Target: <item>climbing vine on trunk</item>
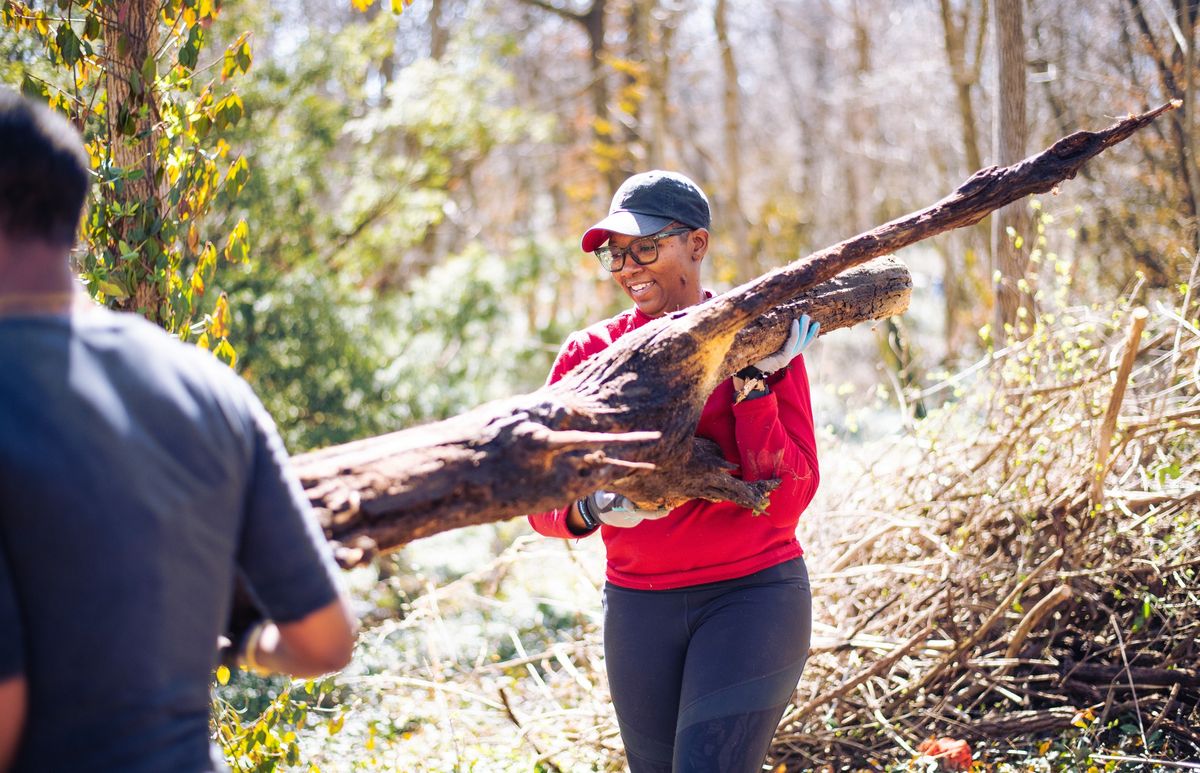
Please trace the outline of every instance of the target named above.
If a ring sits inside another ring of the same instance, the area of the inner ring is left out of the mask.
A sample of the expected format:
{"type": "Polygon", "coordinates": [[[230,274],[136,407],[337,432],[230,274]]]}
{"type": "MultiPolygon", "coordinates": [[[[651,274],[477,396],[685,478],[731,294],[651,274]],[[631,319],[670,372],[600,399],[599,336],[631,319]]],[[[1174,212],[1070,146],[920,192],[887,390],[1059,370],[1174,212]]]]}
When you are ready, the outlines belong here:
{"type": "Polygon", "coordinates": [[[245,221],[209,228],[203,220],[219,197],[236,197],[249,177],[247,160],[233,151],[223,136],[244,117],[243,102],[227,81],[248,71],[253,59],[248,32],[215,53],[207,44],[208,31],[220,10],[220,0],[70,0],[39,9],[18,0],[0,1],[0,23],[37,43],[44,61],[26,71],[21,90],[67,115],[82,132],[96,178],[83,225],[76,267],[91,296],[108,307],[137,312],[186,340],[193,339],[232,364],[237,354],[230,342],[229,308],[224,295],[209,292],[220,261],[244,262],[249,256],[249,232],[245,221]]]}

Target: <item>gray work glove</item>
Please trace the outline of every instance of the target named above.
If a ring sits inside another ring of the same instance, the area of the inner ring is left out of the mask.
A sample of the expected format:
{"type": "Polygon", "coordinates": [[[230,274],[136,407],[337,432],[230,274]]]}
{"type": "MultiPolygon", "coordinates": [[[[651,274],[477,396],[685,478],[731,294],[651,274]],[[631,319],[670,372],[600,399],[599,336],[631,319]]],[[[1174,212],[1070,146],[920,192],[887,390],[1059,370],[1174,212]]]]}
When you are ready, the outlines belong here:
{"type": "Polygon", "coordinates": [[[617,493],[599,490],[585,498],[584,503],[591,513],[603,523],[616,527],[626,528],[635,526],[644,520],[655,520],[670,514],[669,510],[651,510],[639,509],[631,500],[617,493]]]}
{"type": "Polygon", "coordinates": [[[753,364],[764,376],[768,376],[784,368],[798,355],[805,350],[818,335],[820,323],[810,318],[806,313],[799,318],[793,321],[788,338],[780,349],[774,353],[753,364]]]}

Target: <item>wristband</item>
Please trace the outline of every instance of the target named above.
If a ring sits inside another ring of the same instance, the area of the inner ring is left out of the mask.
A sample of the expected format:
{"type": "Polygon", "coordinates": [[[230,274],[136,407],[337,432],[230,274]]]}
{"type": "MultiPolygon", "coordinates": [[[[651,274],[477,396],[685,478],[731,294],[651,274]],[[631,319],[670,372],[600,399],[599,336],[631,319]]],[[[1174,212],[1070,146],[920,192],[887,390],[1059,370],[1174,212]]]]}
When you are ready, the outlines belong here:
{"type": "Polygon", "coordinates": [[[735,403],[739,403],[745,400],[759,398],[769,393],[769,388],[766,380],[767,375],[755,366],[751,365],[739,371],[735,374],[737,378],[742,379],[743,383],[741,388],[735,396],[735,403]]]}
{"type": "Polygon", "coordinates": [[[594,531],[599,527],[601,523],[598,517],[592,513],[586,497],[578,501],[578,508],[588,534],[594,531]]]}
{"type": "Polygon", "coordinates": [[[261,675],[268,673],[267,669],[258,664],[255,658],[254,653],[258,645],[266,626],[266,621],[261,621],[253,626],[247,634],[246,641],[241,660],[244,667],[253,673],[261,675]]]}

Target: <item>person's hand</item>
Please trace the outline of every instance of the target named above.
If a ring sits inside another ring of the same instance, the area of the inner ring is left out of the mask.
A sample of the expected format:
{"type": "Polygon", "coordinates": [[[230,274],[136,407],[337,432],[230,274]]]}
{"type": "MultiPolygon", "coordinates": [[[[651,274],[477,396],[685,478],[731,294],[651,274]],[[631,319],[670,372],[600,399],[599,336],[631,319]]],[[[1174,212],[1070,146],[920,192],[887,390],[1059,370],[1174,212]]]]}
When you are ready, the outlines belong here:
{"type": "Polygon", "coordinates": [[[753,366],[765,376],[770,375],[784,368],[798,355],[805,350],[818,335],[820,323],[810,318],[807,314],[803,314],[800,318],[793,320],[789,335],[781,348],[774,353],[753,364],[753,366]]]}
{"type": "Polygon", "coordinates": [[[584,503],[595,517],[600,521],[611,526],[625,528],[635,526],[644,520],[655,520],[670,514],[669,510],[653,510],[639,509],[631,500],[617,493],[599,490],[585,498],[584,503]]]}
{"type": "Polygon", "coordinates": [[[276,638],[279,633],[268,633],[276,627],[267,621],[260,619],[243,632],[237,640],[231,639],[229,635],[223,634],[218,637],[218,665],[223,665],[231,670],[242,667],[260,675],[270,673],[258,665],[255,659],[255,649],[265,634],[276,638]]]}

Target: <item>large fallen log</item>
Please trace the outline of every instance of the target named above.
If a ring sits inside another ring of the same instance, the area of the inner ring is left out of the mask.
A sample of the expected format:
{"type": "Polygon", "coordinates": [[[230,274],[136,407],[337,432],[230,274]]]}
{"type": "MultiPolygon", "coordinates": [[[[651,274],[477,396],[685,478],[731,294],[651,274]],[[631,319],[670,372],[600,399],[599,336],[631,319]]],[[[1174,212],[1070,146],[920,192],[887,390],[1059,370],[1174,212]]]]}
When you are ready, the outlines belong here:
{"type": "Polygon", "coordinates": [[[582,364],[560,381],[529,394],[493,402],[451,419],[296,457],[295,467],[343,566],[359,564],[377,553],[441,531],[549,509],[601,487],[614,489],[645,505],[664,505],[695,497],[726,499],[760,509],[772,484],[749,484],[730,476],[712,446],[693,437],[703,404],[716,385],[738,369],[780,347],[795,313],[806,310],[822,323],[822,332],[900,312],[908,305],[908,273],[894,261],[835,278],[860,265],[937,234],[976,223],[992,211],[1032,193],[1043,193],[1075,175],[1084,162],[1132,135],[1175,104],[1167,104],[1095,132],[1077,132],[1017,164],[980,170],[942,201],[771,272],[708,301],[649,323],[582,364]]]}
{"type": "MultiPolygon", "coordinates": [[[[653,463],[632,461],[638,449],[659,441],[660,432],[614,433],[638,420],[605,413],[612,408],[574,401],[571,393],[552,388],[484,405],[471,412],[449,420],[310,453],[295,460],[302,481],[343,564],[353,565],[382,546],[393,547],[433,533],[559,506],[591,471],[609,466],[634,472],[621,480],[621,489],[636,493],[637,501],[663,506],[695,497],[732,500],[750,507],[759,506],[776,481],[747,483],[729,475],[716,443],[691,437],[691,453],[656,455],[653,463]],[[476,492],[476,506],[463,509],[464,486],[476,492]],[[552,467],[555,453],[569,454],[570,465],[552,467]],[[530,475],[559,475],[538,488],[530,475]],[[364,533],[375,545],[359,539],[364,533]]],[[[873,319],[882,319],[905,311],[911,292],[911,277],[904,264],[887,256],[820,284],[768,313],[739,333],[737,345],[756,352],[765,348],[761,340],[803,312],[820,321],[822,334],[873,319]]],[[[676,391],[687,388],[670,372],[656,374],[655,390],[676,391]]]]}

